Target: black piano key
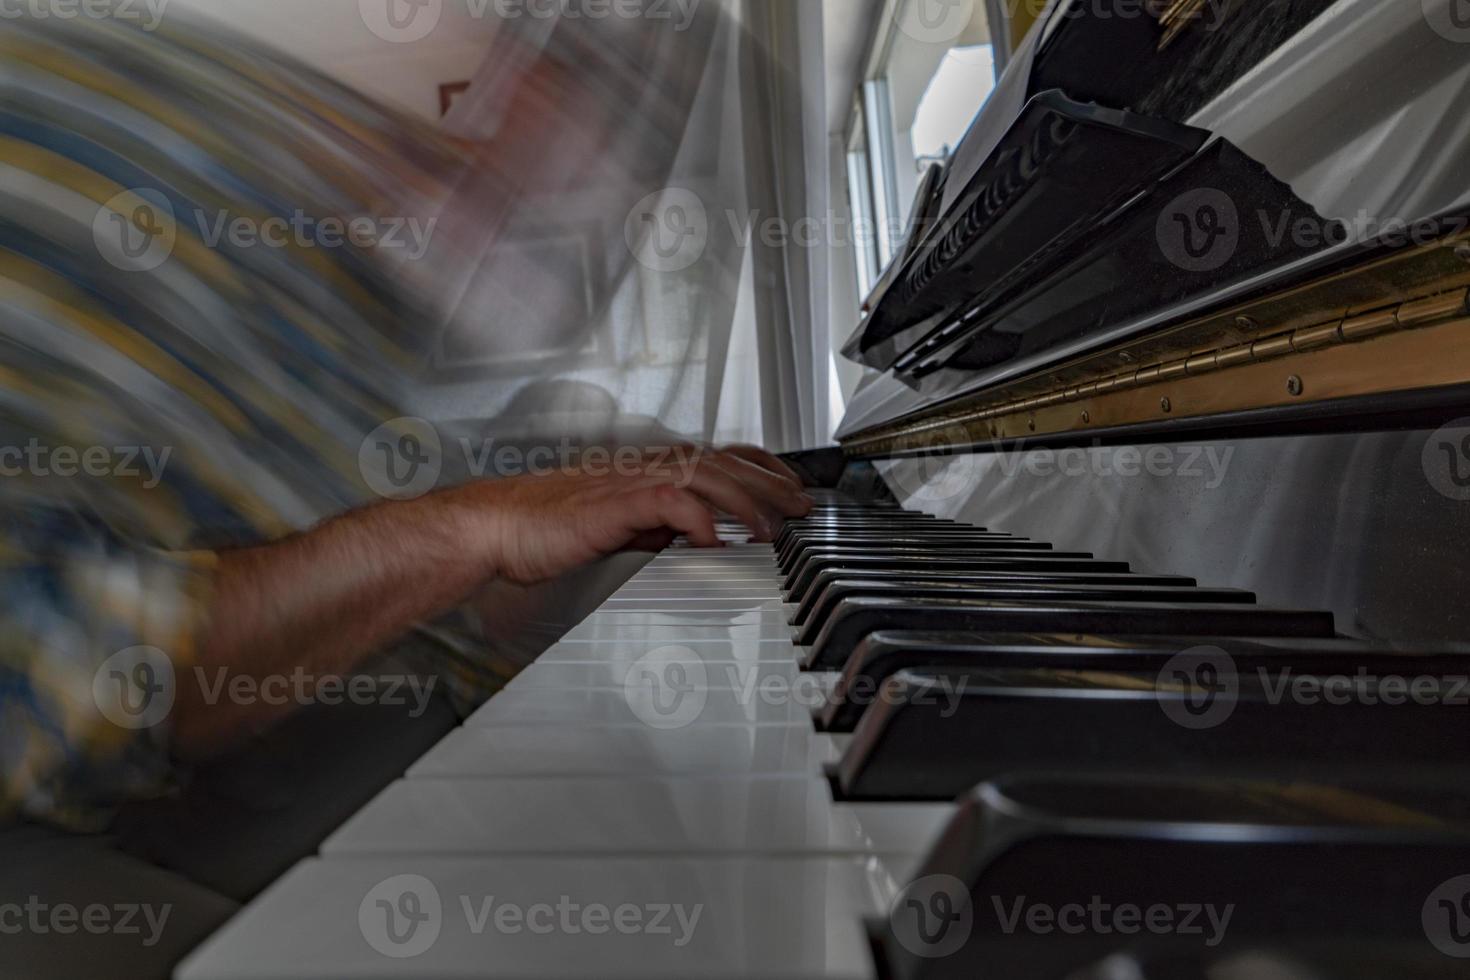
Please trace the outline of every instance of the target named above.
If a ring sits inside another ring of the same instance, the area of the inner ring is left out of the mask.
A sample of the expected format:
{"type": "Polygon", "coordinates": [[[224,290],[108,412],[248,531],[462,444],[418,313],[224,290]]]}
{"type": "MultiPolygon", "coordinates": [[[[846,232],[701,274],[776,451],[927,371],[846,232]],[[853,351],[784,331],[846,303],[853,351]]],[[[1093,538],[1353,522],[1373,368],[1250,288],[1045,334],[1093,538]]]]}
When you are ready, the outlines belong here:
{"type": "Polygon", "coordinates": [[[802,545],[830,545],[837,548],[855,548],[892,541],[911,541],[927,544],[932,541],[1029,541],[1029,539],[990,530],[980,530],[975,527],[951,526],[932,527],[890,526],[886,527],[845,527],[841,529],[821,529],[799,530],[776,542],[776,554],[783,555],[802,545]]]}
{"type": "Polygon", "coordinates": [[[874,931],[883,975],[896,980],[972,980],[977,977],[1065,978],[1154,934],[1164,936],[1176,951],[1235,952],[1274,942],[1347,937],[1355,941],[1426,942],[1424,907],[1454,876],[1463,873],[1470,844],[1465,818],[1470,805],[1464,785],[1422,789],[1400,781],[1383,786],[1188,777],[1131,777],[1058,774],[1006,777],[970,791],[939,841],[874,931]]]}
{"type": "Polygon", "coordinates": [[[1183,682],[1156,673],[1061,670],[988,670],[967,666],[903,671],[886,679],[836,767],[838,792],[846,800],[951,800],[979,783],[1003,775],[1076,769],[1090,773],[1135,771],[1253,775],[1293,779],[1416,762],[1422,775],[1461,762],[1470,746],[1463,708],[1444,703],[1461,681],[1431,676],[1420,678],[1423,703],[1382,697],[1374,681],[1363,682],[1360,695],[1338,703],[1319,697],[1298,701],[1255,672],[1183,682]]]}
{"type": "Polygon", "coordinates": [[[1257,597],[1245,590],[1129,584],[1104,584],[1041,582],[1007,584],[963,583],[913,584],[909,583],[838,580],[816,595],[810,618],[798,629],[796,642],[803,646],[813,643],[839,603],[846,599],[866,597],[892,597],[917,600],[954,598],[1009,602],[1059,601],[1134,602],[1166,602],[1186,604],[1221,603],[1253,604],[1257,597]]]}
{"type": "MultiPolygon", "coordinates": [[[[951,540],[939,539],[927,540],[921,537],[892,535],[886,538],[840,543],[821,541],[801,543],[789,553],[777,559],[777,566],[788,572],[813,556],[921,554],[931,557],[942,554],[954,554],[962,556],[982,556],[987,554],[1021,552],[1026,553],[1053,552],[1053,545],[1047,542],[1011,538],[978,540],[958,539],[951,540]]],[[[1090,553],[1071,553],[1081,557],[1092,557],[1090,553]]]]}
{"type": "Polygon", "coordinates": [[[779,548],[800,535],[823,534],[839,535],[851,533],[890,533],[896,530],[912,533],[946,530],[953,531],[982,531],[986,530],[952,522],[944,522],[936,520],[866,520],[857,521],[820,519],[813,521],[800,521],[786,520],[778,531],[773,543],[779,548]]]}
{"type": "Polygon", "coordinates": [[[814,510],[805,517],[785,519],[782,527],[794,530],[815,527],[830,527],[851,526],[856,527],[889,525],[966,527],[970,525],[948,519],[937,518],[927,514],[896,511],[883,513],[873,512],[835,512],[814,510]]]}
{"type": "Polygon", "coordinates": [[[1354,936],[1341,936],[1328,940],[1304,941],[1287,938],[1241,950],[1198,949],[1161,936],[1134,940],[1127,953],[1117,953],[1074,975],[1070,980],[1225,980],[1229,978],[1269,980],[1463,980],[1468,970],[1464,959],[1448,956],[1424,940],[1366,941],[1354,936]]]}
{"type": "Polygon", "coordinates": [[[1425,652],[1386,650],[1362,641],[1346,639],[1131,636],[1093,636],[1069,634],[1033,634],[906,632],[882,630],[867,635],[857,647],[819,713],[818,727],[831,732],[852,732],[884,680],[901,671],[937,668],[1021,669],[1043,668],[1157,673],[1182,651],[1205,646],[1223,653],[1218,671],[1322,673],[1352,677],[1357,675],[1419,677],[1451,673],[1470,675],[1470,651],[1425,652]]]}
{"type": "MultiPolygon", "coordinates": [[[[1003,534],[970,530],[916,530],[890,528],[885,531],[859,533],[809,534],[792,537],[775,549],[778,562],[786,562],[798,551],[829,547],[841,547],[865,549],[911,546],[940,550],[970,546],[984,548],[996,543],[1028,542],[1032,539],[1003,534]]],[[[1051,546],[1039,547],[1033,544],[1036,550],[1048,550],[1051,546]]]]}
{"type": "Polygon", "coordinates": [[[1044,554],[1020,554],[1005,556],[962,557],[949,554],[939,555],[912,554],[890,555],[831,555],[814,557],[787,575],[782,584],[789,601],[802,602],[818,576],[825,572],[843,573],[856,570],[897,574],[907,572],[921,573],[938,572],[1021,572],[1046,574],[1074,572],[1089,573],[1128,573],[1131,567],[1125,562],[1096,560],[1088,556],[1062,555],[1053,552],[1044,554]]]}
{"type": "Polygon", "coordinates": [[[946,520],[925,513],[896,509],[846,508],[834,508],[817,505],[806,516],[788,518],[786,523],[799,526],[820,521],[862,521],[866,522],[889,521],[937,521],[946,520]]]}
{"type": "MultiPolygon", "coordinates": [[[[1195,580],[1181,574],[1149,574],[1062,572],[1050,574],[1030,572],[999,573],[995,572],[928,573],[922,572],[822,572],[814,580],[789,620],[793,626],[804,626],[828,588],[839,583],[845,586],[870,585],[945,586],[1051,585],[1135,585],[1159,588],[1189,588],[1198,584],[1195,580]]],[[[788,601],[795,602],[795,597],[788,597],[788,601]]]]}
{"type": "Polygon", "coordinates": [[[1017,537],[1009,534],[954,524],[937,524],[922,525],[910,523],[890,523],[886,525],[842,526],[825,527],[817,526],[779,532],[781,539],[776,542],[778,548],[788,548],[798,543],[819,541],[840,544],[849,539],[882,539],[886,537],[973,538],[981,540],[1017,537]]]}
{"type": "Polygon", "coordinates": [[[861,640],[876,630],[944,630],[990,632],[1048,632],[1140,635],[1334,637],[1333,614],[1324,611],[1288,610],[1249,605],[1146,603],[1112,603],[1051,600],[1026,603],[1006,603],[964,599],[921,599],[856,598],[841,601],[812,644],[804,666],[814,670],[840,670],[861,640]]]}
{"type": "Polygon", "coordinates": [[[874,518],[920,518],[939,519],[922,512],[891,506],[876,506],[848,503],[824,502],[819,500],[806,517],[790,519],[794,521],[808,520],[823,516],[837,517],[874,518]]]}
{"type": "Polygon", "coordinates": [[[1022,542],[1007,548],[995,545],[946,548],[938,549],[909,544],[862,548],[836,546],[805,550],[783,563],[778,563],[779,569],[793,584],[812,563],[834,560],[870,558],[903,559],[911,562],[946,558],[1042,557],[1091,560],[1095,557],[1090,552],[1052,551],[1050,544],[1037,542],[1022,542]]]}

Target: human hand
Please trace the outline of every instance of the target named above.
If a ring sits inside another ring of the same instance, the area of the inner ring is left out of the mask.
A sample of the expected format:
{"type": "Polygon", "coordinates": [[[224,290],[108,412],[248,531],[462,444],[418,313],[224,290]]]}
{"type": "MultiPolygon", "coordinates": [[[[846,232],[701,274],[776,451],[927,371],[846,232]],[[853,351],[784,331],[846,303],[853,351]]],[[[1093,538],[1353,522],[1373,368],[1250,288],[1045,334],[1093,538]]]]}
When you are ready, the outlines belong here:
{"type": "Polygon", "coordinates": [[[642,468],[599,475],[576,471],[469,485],[449,492],[467,515],[476,546],[484,548],[495,578],[526,585],[548,581],[606,556],[628,550],[659,550],[682,534],[698,547],[720,547],[713,520],[718,512],[732,515],[750,528],[754,541],[772,541],[785,518],[805,516],[813,506],[794,474],[770,454],[754,447],[738,446],[723,450],[690,450],[676,467],[646,455],[642,468]]]}

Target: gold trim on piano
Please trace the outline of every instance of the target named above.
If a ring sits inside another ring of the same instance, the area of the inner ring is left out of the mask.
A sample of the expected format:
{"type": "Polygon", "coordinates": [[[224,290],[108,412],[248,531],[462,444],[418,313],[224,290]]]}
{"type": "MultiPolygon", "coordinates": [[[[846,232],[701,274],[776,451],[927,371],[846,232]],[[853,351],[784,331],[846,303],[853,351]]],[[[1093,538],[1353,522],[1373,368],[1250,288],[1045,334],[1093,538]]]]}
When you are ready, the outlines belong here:
{"type": "Polygon", "coordinates": [[[1184,418],[1203,418],[1227,413],[1470,383],[1470,243],[1460,237],[1421,247],[1174,327],[988,391],[943,404],[916,416],[860,432],[842,443],[849,457],[875,457],[936,449],[936,441],[955,449],[1002,440],[1091,431],[1184,418]]]}
{"type": "Polygon", "coordinates": [[[1159,52],[1165,50],[1186,29],[1201,19],[1206,12],[1207,0],[1173,0],[1167,3],[1163,0],[1151,0],[1164,33],[1158,45],[1159,52]]]}

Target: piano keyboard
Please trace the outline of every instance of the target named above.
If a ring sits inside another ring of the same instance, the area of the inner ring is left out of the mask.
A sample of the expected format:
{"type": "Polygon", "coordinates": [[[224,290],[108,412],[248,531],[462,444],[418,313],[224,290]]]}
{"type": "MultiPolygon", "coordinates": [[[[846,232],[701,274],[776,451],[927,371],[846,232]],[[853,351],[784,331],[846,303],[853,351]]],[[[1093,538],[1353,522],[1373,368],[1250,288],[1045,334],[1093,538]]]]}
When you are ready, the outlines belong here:
{"type": "Polygon", "coordinates": [[[568,980],[1226,976],[1246,956],[1246,976],[1447,976],[1470,951],[1470,792],[1463,792],[1467,732],[1457,679],[1470,675],[1470,654],[1396,652],[1338,636],[1330,613],[1262,606],[1254,596],[903,510],[824,494],[811,517],[788,523],[774,544],[747,544],[739,527],[721,525],[724,550],[669,547],[482,708],[179,967],[180,980],[503,977],[568,980]],[[1320,697],[1326,677],[1356,679],[1346,700],[1320,697]],[[1389,678],[1413,678],[1415,696],[1393,695],[1389,678]]]}

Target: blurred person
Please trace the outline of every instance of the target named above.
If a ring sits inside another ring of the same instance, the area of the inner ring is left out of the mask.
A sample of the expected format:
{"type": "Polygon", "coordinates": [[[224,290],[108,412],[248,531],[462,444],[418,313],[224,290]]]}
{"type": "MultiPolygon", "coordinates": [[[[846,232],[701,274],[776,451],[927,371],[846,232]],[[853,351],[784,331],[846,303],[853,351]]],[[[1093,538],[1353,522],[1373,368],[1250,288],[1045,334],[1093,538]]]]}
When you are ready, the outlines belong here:
{"type": "Polygon", "coordinates": [[[434,279],[383,250],[377,216],[448,199],[477,153],[263,48],[174,20],[151,34],[115,20],[20,18],[0,32],[0,597],[0,896],[23,896],[13,909],[0,900],[0,972],[7,976],[72,976],[95,972],[99,950],[118,976],[163,976],[175,960],[505,681],[511,669],[425,625],[503,590],[542,584],[629,549],[658,549],[682,533],[698,546],[719,546],[712,516],[730,512],[768,541],[783,518],[806,513],[811,503],[783,463],[750,446],[701,452],[687,472],[651,464],[634,473],[598,477],[566,465],[549,475],[464,483],[408,499],[383,500],[369,434],[400,415],[405,385],[439,316],[434,279]],[[444,684],[419,710],[303,710],[318,681],[389,668],[444,684]],[[125,934],[85,935],[46,928],[45,908],[122,902],[169,911],[150,944],[125,934]],[[203,679],[255,684],[305,675],[305,696],[233,698],[203,679]],[[357,220],[363,233],[323,238],[324,222],[357,220]]]}

